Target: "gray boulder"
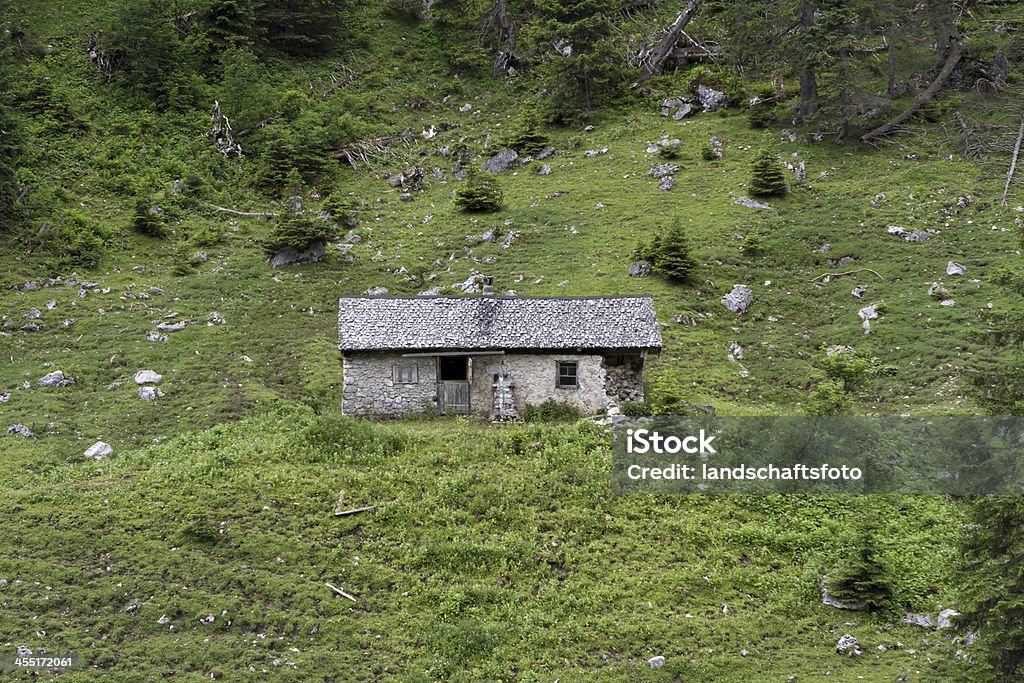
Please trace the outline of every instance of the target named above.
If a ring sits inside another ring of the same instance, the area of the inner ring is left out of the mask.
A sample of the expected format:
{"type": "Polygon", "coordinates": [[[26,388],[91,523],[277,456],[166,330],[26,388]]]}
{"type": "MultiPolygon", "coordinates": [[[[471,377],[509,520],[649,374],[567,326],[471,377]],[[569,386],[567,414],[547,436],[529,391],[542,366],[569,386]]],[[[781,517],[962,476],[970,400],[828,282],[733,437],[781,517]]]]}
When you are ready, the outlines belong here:
{"type": "Polygon", "coordinates": [[[933,617],[929,615],[917,614],[908,612],[903,616],[902,621],[905,623],[925,628],[931,628],[934,626],[935,622],[933,617]]]}
{"type": "Polygon", "coordinates": [[[693,108],[691,104],[685,103],[677,110],[671,115],[674,120],[680,120],[688,116],[693,112],[693,108]]]}
{"type": "Polygon", "coordinates": [[[713,111],[726,105],[727,97],[725,93],[702,85],[698,85],[696,91],[698,100],[705,111],[713,111]]]}
{"type": "Polygon", "coordinates": [[[860,647],[856,638],[849,634],[844,634],[838,641],[836,647],[837,654],[848,656],[856,656],[860,655],[864,652],[860,647]]]}
{"type": "Polygon", "coordinates": [[[952,621],[952,617],[959,616],[959,612],[953,609],[945,609],[939,613],[936,628],[941,629],[952,628],[954,625],[952,621]]]}
{"type": "Polygon", "coordinates": [[[879,318],[878,317],[877,304],[872,304],[859,310],[858,314],[861,320],[865,321],[879,318]]]}
{"type": "Polygon", "coordinates": [[[42,387],[63,387],[70,386],[75,384],[75,379],[70,377],[66,377],[63,371],[59,370],[49,373],[38,380],[38,385],[42,387]]]}
{"type": "Polygon", "coordinates": [[[272,267],[280,267],[297,264],[315,263],[323,260],[326,250],[326,242],[323,240],[315,240],[300,251],[290,247],[285,248],[278,252],[268,260],[268,264],[272,267]]]}
{"type": "Polygon", "coordinates": [[[536,172],[536,175],[546,176],[550,174],[552,170],[550,166],[546,164],[542,164],[536,172]]]}
{"type": "Polygon", "coordinates": [[[659,185],[659,189],[663,191],[668,191],[672,189],[676,184],[676,179],[672,176],[666,176],[661,179],[659,185]]]}
{"type": "Polygon", "coordinates": [[[761,209],[767,209],[771,208],[769,204],[757,201],[744,196],[736,200],[737,204],[750,208],[761,209]]]}
{"type": "Polygon", "coordinates": [[[136,373],[133,380],[139,385],[150,384],[159,384],[163,379],[161,375],[151,370],[143,370],[136,373]]]}
{"type": "Polygon", "coordinates": [[[107,443],[99,441],[90,446],[84,453],[84,457],[92,459],[103,459],[113,454],[113,447],[107,443]]]}
{"type": "Polygon", "coordinates": [[[954,261],[950,261],[947,265],[946,274],[952,276],[957,276],[965,274],[966,270],[966,266],[954,261]]]}
{"type": "Polygon", "coordinates": [[[389,292],[388,288],[381,286],[377,286],[367,289],[364,293],[364,295],[374,297],[387,295],[389,292]]]}
{"type": "Polygon", "coordinates": [[[17,423],[9,426],[7,429],[7,435],[16,435],[27,438],[35,436],[27,426],[21,423],[17,423]]]}
{"type": "Polygon", "coordinates": [[[498,153],[492,157],[484,161],[481,167],[482,170],[493,173],[499,173],[509,169],[513,166],[519,157],[518,153],[512,149],[507,149],[498,153]]]}
{"type": "Polygon", "coordinates": [[[675,164],[666,163],[664,164],[658,164],[653,166],[647,175],[659,180],[664,177],[673,175],[679,171],[681,167],[675,164]]]}
{"type": "Polygon", "coordinates": [[[660,655],[652,657],[648,660],[648,666],[652,669],[658,669],[664,667],[666,662],[666,658],[660,655]]]}
{"type": "Polygon", "coordinates": [[[153,386],[146,386],[138,388],[137,395],[143,400],[148,401],[152,401],[165,395],[161,390],[153,386]]]}
{"type": "Polygon", "coordinates": [[[187,321],[180,321],[173,323],[161,323],[157,325],[158,330],[165,332],[172,332],[179,331],[187,327],[188,323],[187,321]]]}
{"type": "Polygon", "coordinates": [[[556,150],[553,146],[549,146],[540,151],[536,156],[536,160],[544,160],[550,157],[554,154],[556,150]]]}
{"type": "Polygon", "coordinates": [[[728,309],[734,313],[739,314],[743,313],[751,305],[753,298],[753,291],[749,286],[736,284],[733,289],[722,298],[721,303],[728,309]]]}
{"type": "Polygon", "coordinates": [[[646,260],[638,260],[631,265],[627,274],[632,277],[647,277],[651,272],[651,263],[646,260]]]}

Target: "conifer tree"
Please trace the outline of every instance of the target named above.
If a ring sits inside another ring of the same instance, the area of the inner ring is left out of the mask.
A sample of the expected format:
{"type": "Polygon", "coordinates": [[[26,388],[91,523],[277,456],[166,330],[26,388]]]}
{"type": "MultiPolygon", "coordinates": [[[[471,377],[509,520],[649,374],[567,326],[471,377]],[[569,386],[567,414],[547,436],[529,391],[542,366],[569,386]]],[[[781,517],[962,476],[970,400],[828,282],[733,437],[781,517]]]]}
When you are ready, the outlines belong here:
{"type": "Polygon", "coordinates": [[[784,195],[788,190],[782,166],[776,156],[767,150],[763,150],[752,164],[752,176],[748,188],[751,194],[762,197],[784,195]]]}

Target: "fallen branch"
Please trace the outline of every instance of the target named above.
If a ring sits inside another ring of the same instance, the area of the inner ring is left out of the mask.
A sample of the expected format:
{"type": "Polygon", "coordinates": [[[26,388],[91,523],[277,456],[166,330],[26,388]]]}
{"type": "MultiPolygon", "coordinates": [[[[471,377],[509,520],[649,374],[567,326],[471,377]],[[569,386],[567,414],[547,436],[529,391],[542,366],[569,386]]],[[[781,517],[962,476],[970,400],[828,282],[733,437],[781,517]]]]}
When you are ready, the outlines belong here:
{"type": "Polygon", "coordinates": [[[1024,138],[1024,113],[1022,115],[1021,123],[1016,140],[1006,181],[1002,195],[1002,203],[1005,207],[1007,203],[1007,199],[1012,181],[1015,174],[1022,142],[1024,138]]]}
{"type": "Polygon", "coordinates": [[[964,47],[961,42],[956,42],[951,45],[944,63],[937,76],[925,91],[921,93],[912,105],[888,122],[861,136],[861,141],[867,142],[875,138],[889,134],[898,128],[915,114],[938,93],[963,55],[964,47]]]}
{"type": "Polygon", "coordinates": [[[659,45],[650,55],[644,66],[643,73],[636,83],[632,87],[641,85],[652,78],[661,74],[666,60],[675,47],[683,30],[699,9],[704,0],[691,0],[685,9],[678,15],[659,45]]]}
{"type": "Polygon", "coordinates": [[[353,169],[357,168],[357,163],[361,162],[369,167],[372,160],[395,154],[394,147],[400,144],[406,148],[410,146],[415,136],[407,129],[398,135],[362,140],[347,144],[331,152],[332,157],[346,160],[351,165],[353,169]]]}
{"type": "Polygon", "coordinates": [[[374,506],[367,506],[343,511],[335,511],[335,516],[345,516],[359,513],[369,511],[373,511],[377,508],[374,506]]]}
{"type": "Polygon", "coordinates": [[[279,213],[269,212],[247,212],[219,206],[208,202],[203,202],[204,205],[215,210],[245,217],[258,217],[269,218],[278,217],[279,213]]]}
{"type": "Polygon", "coordinates": [[[354,602],[358,602],[356,598],[330,583],[325,582],[325,586],[329,588],[338,594],[354,602]]]}
{"type": "Polygon", "coordinates": [[[878,277],[880,280],[884,281],[884,277],[880,275],[877,271],[867,268],[861,268],[853,270],[839,273],[824,273],[810,280],[810,282],[814,282],[826,277],[829,280],[844,276],[866,271],[871,273],[878,277]]]}

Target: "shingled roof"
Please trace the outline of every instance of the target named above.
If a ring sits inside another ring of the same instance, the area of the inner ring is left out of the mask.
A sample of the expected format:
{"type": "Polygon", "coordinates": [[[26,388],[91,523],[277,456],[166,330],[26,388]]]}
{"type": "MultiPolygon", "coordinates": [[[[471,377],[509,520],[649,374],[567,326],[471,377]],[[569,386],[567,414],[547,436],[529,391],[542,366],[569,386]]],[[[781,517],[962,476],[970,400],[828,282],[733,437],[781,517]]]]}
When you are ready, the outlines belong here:
{"type": "Polygon", "coordinates": [[[341,298],[339,304],[339,349],[343,351],[395,350],[630,349],[660,349],[662,342],[650,296],[596,297],[485,297],[371,297],[341,298]]]}

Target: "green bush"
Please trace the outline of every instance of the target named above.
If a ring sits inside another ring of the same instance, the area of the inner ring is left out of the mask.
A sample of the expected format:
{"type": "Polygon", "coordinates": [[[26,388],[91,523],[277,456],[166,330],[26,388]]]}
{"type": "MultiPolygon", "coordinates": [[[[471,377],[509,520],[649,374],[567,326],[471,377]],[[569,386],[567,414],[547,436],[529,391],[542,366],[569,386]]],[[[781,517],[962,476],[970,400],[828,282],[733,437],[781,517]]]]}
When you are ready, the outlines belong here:
{"type": "Polygon", "coordinates": [[[471,169],[468,173],[464,185],[455,191],[454,204],[458,209],[468,212],[492,212],[499,211],[503,204],[503,194],[495,179],[491,176],[479,172],[475,169],[471,169]]]}
{"type": "Polygon", "coordinates": [[[638,417],[651,415],[653,411],[651,407],[645,403],[627,400],[620,404],[620,411],[622,415],[629,417],[638,417]]]}
{"type": "Polygon", "coordinates": [[[99,223],[75,212],[69,212],[64,216],[59,233],[60,252],[70,266],[90,269],[97,268],[105,252],[109,234],[99,223]]]}
{"type": "Polygon", "coordinates": [[[556,401],[550,398],[539,404],[528,405],[523,409],[521,417],[526,422],[545,422],[574,421],[579,419],[581,414],[578,408],[570,404],[556,401]]]}
{"type": "Polygon", "coordinates": [[[292,248],[298,251],[304,250],[317,241],[326,242],[335,237],[335,229],[331,223],[311,214],[296,214],[279,220],[269,235],[263,242],[264,251],[271,256],[286,248],[292,248]]]}
{"type": "Polygon", "coordinates": [[[762,150],[752,164],[752,174],[748,189],[751,194],[757,196],[777,196],[786,194],[788,189],[785,179],[783,168],[777,157],[768,150],[762,150]]]}
{"type": "Polygon", "coordinates": [[[657,152],[658,156],[664,159],[675,159],[679,157],[682,145],[682,142],[666,142],[658,145],[658,150],[657,152]]]}
{"type": "Polygon", "coordinates": [[[144,235],[152,237],[162,237],[166,236],[167,232],[162,215],[152,203],[144,198],[140,198],[136,203],[133,220],[133,229],[137,232],[144,235]]]}
{"type": "Polygon", "coordinates": [[[816,363],[826,374],[828,378],[841,383],[844,391],[851,391],[862,385],[872,366],[870,359],[852,350],[844,349],[839,349],[830,354],[823,350],[816,363]]]}

